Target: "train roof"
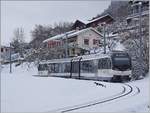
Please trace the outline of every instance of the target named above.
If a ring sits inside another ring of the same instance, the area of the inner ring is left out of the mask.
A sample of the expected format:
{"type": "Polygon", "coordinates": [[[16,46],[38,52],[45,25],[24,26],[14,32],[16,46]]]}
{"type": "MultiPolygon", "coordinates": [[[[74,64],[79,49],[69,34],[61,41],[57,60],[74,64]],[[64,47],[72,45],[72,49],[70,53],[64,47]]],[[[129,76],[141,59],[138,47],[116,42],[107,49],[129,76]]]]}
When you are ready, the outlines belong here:
{"type": "Polygon", "coordinates": [[[110,54],[89,54],[91,55],[86,55],[80,56],[69,58],[58,59],[46,60],[41,61],[40,64],[51,63],[57,63],[70,62],[71,60],[74,61],[79,61],[80,58],[82,62],[83,61],[87,60],[85,61],[90,60],[91,60],[103,58],[110,58],[110,54]]]}

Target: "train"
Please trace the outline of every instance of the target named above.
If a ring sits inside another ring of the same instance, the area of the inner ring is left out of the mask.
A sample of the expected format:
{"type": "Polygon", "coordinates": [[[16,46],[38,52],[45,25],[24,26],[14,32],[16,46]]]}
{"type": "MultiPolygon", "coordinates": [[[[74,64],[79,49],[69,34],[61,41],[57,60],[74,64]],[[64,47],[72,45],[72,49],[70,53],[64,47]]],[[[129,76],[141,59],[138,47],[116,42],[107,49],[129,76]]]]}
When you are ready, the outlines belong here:
{"type": "Polygon", "coordinates": [[[131,79],[132,71],[131,57],[130,56],[128,53],[121,51],[114,51],[108,54],[94,54],[79,56],[71,58],[54,59],[50,60],[44,60],[39,62],[38,69],[38,75],[43,76],[51,76],[62,77],[75,78],[82,79],[99,80],[104,81],[117,82],[128,81],[131,79]]]}

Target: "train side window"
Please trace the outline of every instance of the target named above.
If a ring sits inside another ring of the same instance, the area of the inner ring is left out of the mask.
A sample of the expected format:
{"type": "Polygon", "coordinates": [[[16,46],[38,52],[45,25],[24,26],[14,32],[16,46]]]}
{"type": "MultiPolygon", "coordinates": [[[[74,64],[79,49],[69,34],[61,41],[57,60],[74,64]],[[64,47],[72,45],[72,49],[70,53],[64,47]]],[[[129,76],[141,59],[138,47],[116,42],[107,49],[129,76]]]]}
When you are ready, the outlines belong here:
{"type": "Polygon", "coordinates": [[[88,72],[89,68],[88,70],[88,63],[86,61],[82,61],[81,64],[81,68],[82,72],[88,72]]]}
{"type": "Polygon", "coordinates": [[[75,62],[77,61],[73,62],[72,63],[72,72],[74,73],[78,73],[79,71],[79,67],[78,69],[79,65],[79,62],[75,62]]]}
{"type": "Polygon", "coordinates": [[[60,73],[64,73],[64,67],[65,69],[64,63],[61,63],[60,68],[60,73]]]}
{"type": "Polygon", "coordinates": [[[57,64],[54,64],[54,70],[55,68],[54,72],[57,73],[59,72],[59,64],[55,63],[57,64]]]}
{"type": "Polygon", "coordinates": [[[68,63],[65,63],[65,67],[64,72],[68,73],[67,72],[69,73],[70,71],[70,65],[71,67],[70,63],[66,62],[68,63]]]}
{"type": "Polygon", "coordinates": [[[51,72],[51,64],[48,64],[48,71],[51,72]]]}
{"type": "Polygon", "coordinates": [[[104,58],[102,61],[102,69],[107,69],[107,60],[104,58]]]}
{"type": "Polygon", "coordinates": [[[55,72],[55,69],[54,64],[49,64],[49,70],[51,73],[55,72]]]}
{"type": "Polygon", "coordinates": [[[108,57],[106,60],[107,60],[107,67],[105,68],[110,69],[111,69],[111,61],[108,57]]]}
{"type": "Polygon", "coordinates": [[[104,64],[105,66],[104,62],[105,63],[104,59],[99,59],[98,66],[99,69],[104,69],[104,64]]]}
{"type": "Polygon", "coordinates": [[[98,69],[101,69],[101,59],[99,59],[98,65],[98,69]]]}
{"type": "Polygon", "coordinates": [[[47,64],[39,64],[38,69],[39,70],[43,71],[41,70],[47,70],[47,64]]]}
{"type": "Polygon", "coordinates": [[[100,63],[101,60],[99,58],[98,65],[98,69],[101,69],[100,65],[101,61],[100,63]]]}
{"type": "Polygon", "coordinates": [[[111,62],[109,58],[101,58],[103,59],[99,59],[98,66],[99,69],[110,69],[111,67],[111,62]]]}
{"type": "Polygon", "coordinates": [[[51,64],[48,64],[48,71],[51,72],[51,64]]]}
{"type": "Polygon", "coordinates": [[[59,66],[59,73],[62,73],[63,71],[63,63],[60,63],[59,66]]]}
{"type": "Polygon", "coordinates": [[[42,64],[39,64],[38,69],[39,71],[44,70],[42,68],[42,64]]]}
{"type": "Polygon", "coordinates": [[[81,69],[83,73],[85,72],[89,72],[92,73],[96,70],[93,70],[97,67],[94,65],[94,61],[82,61],[81,64],[81,69]]]}

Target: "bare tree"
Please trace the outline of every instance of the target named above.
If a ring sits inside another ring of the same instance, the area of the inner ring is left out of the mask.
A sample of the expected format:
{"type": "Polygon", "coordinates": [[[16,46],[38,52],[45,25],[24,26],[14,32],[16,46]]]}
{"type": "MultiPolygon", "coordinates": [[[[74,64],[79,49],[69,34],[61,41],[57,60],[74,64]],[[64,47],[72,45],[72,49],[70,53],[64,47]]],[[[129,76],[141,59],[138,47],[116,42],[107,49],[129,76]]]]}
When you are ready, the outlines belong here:
{"type": "Polygon", "coordinates": [[[20,53],[21,56],[23,56],[23,46],[25,42],[25,38],[24,29],[22,28],[17,28],[14,30],[14,34],[13,39],[11,43],[12,47],[13,46],[16,53],[20,53]]]}
{"type": "Polygon", "coordinates": [[[129,52],[132,57],[133,69],[133,75],[135,78],[135,79],[139,77],[141,72],[139,72],[141,67],[143,72],[143,76],[145,76],[145,72],[146,74],[149,70],[149,20],[148,22],[149,17],[144,17],[142,23],[142,61],[140,61],[140,44],[139,35],[139,28],[138,30],[139,23],[137,24],[137,28],[135,25],[133,29],[126,31],[126,34],[129,34],[124,37],[124,41],[123,42],[126,47],[128,52],[129,52]]]}
{"type": "Polygon", "coordinates": [[[35,25],[35,26],[34,30],[31,31],[32,39],[31,43],[30,41],[31,46],[35,49],[38,49],[40,44],[44,41],[42,40],[46,40],[46,39],[62,33],[69,31],[71,29],[72,23],[65,22],[61,22],[57,24],[56,22],[53,27],[50,25],[45,26],[43,25],[35,25]]]}

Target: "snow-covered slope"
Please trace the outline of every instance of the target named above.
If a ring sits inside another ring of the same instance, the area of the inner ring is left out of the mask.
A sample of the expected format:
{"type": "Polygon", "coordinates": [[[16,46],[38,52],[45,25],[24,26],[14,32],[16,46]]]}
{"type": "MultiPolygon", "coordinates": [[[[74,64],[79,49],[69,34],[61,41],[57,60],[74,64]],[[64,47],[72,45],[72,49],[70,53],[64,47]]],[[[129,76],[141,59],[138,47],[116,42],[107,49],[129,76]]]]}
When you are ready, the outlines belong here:
{"type": "MultiPolygon", "coordinates": [[[[39,77],[31,76],[37,74],[37,70],[34,64],[31,64],[29,67],[27,63],[25,63],[17,67],[15,67],[13,63],[13,69],[11,75],[9,72],[9,65],[4,65],[1,74],[1,111],[4,112],[44,112],[56,110],[59,108],[64,108],[64,107],[77,105],[89,102],[95,100],[101,100],[105,98],[111,97],[113,95],[120,93],[122,90],[122,84],[118,83],[115,83],[97,82],[107,87],[103,87],[94,83],[94,81],[79,80],[71,79],[58,78],[48,77],[39,77]]],[[[91,107],[85,107],[87,108],[77,110],[78,113],[80,111],[85,112],[89,112],[87,111],[94,112],[102,112],[123,111],[127,111],[132,112],[133,110],[137,112],[140,110],[143,111],[147,111],[148,100],[149,96],[148,93],[149,85],[148,87],[149,79],[147,78],[145,79],[130,83],[129,84],[138,86],[140,88],[141,92],[141,93],[133,98],[120,99],[122,101],[118,101],[118,100],[99,105],[95,105],[91,107]]]]}

